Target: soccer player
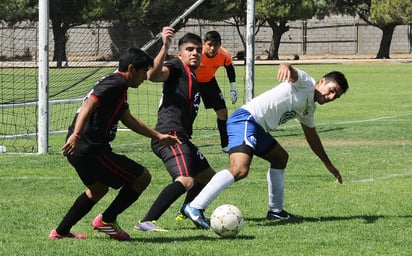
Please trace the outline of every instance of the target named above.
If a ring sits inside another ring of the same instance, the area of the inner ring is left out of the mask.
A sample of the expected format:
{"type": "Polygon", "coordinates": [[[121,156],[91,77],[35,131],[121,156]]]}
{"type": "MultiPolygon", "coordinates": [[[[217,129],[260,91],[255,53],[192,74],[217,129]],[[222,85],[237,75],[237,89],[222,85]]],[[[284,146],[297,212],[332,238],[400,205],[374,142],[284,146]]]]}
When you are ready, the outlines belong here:
{"type": "Polygon", "coordinates": [[[219,67],[224,66],[226,70],[226,73],[230,83],[230,95],[232,104],[236,103],[238,94],[237,89],[235,69],[232,62],[232,58],[227,50],[221,47],[221,35],[216,31],[210,31],[205,34],[203,41],[202,61],[198,69],[197,74],[201,96],[206,109],[214,108],[217,116],[217,126],[219,130],[222,152],[228,153],[228,138],[227,134],[226,123],[228,116],[228,112],[222,92],[217,82],[215,75],[219,67]]]}
{"type": "Polygon", "coordinates": [[[269,209],[266,218],[272,220],[285,219],[297,217],[283,209],[284,197],[284,175],[288,160],[288,154],[282,146],[270,135],[269,131],[290,120],[296,118],[300,123],[308,143],[313,151],[320,159],[328,170],[336,177],[338,182],[342,184],[342,178],[340,172],[332,163],[327,154],[315,129],[314,114],[316,107],[316,103],[322,105],[338,98],[348,89],[348,82],[342,73],[335,71],[328,73],[317,82],[305,72],[297,69],[288,64],[280,64],[277,77],[282,83],[258,96],[234,112],[228,120],[229,152],[230,167],[217,173],[198,195],[195,199],[184,207],[184,212],[195,224],[207,230],[209,226],[204,217],[203,212],[210,203],[229,185],[246,177],[249,171],[253,155],[260,157],[270,163],[267,175],[269,202],[269,209]]]}
{"type": "Polygon", "coordinates": [[[196,75],[196,71],[201,62],[202,42],[200,36],[190,33],[186,34],[179,39],[178,46],[177,58],[173,58],[165,62],[174,32],[174,28],[164,27],[162,33],[163,46],[155,58],[153,67],[148,73],[149,80],[156,82],[163,82],[163,93],[158,112],[158,118],[156,130],[162,133],[177,135],[182,144],[169,146],[160,144],[156,140],[152,140],[152,149],[165,165],[167,170],[172,178],[172,182],[163,189],[143,219],[135,226],[137,230],[148,231],[168,231],[157,225],[155,221],[182,195],[187,192],[184,202],[187,203],[191,201],[211,178],[216,173],[210,166],[206,158],[190,140],[192,135],[192,127],[198,111],[200,102],[200,95],[196,75]]]}
{"type": "Polygon", "coordinates": [[[131,114],[127,100],[127,92],[129,87],[136,88],[147,78],[146,72],[153,64],[153,59],[142,50],[135,48],[129,48],[119,59],[118,71],[106,76],[96,83],[90,93],[86,96],[69,129],[66,142],[62,148],[62,152],[76,171],[87,189],[75,201],[57,228],[50,233],[49,239],[72,238],[86,238],[85,234],[70,233],[71,228],[92,209],[95,204],[108,192],[109,187],[120,190],[117,196],[106,210],[95,218],[92,223],[94,229],[105,233],[115,240],[130,240],[129,234],[122,230],[116,220],[117,216],[135,202],[150,183],[151,176],[148,170],[143,166],[123,155],[114,153],[109,142],[114,139],[116,127],[119,121],[135,132],[151,138],[163,145],[175,145],[180,142],[175,135],[162,134],[146,125],[131,114]]]}

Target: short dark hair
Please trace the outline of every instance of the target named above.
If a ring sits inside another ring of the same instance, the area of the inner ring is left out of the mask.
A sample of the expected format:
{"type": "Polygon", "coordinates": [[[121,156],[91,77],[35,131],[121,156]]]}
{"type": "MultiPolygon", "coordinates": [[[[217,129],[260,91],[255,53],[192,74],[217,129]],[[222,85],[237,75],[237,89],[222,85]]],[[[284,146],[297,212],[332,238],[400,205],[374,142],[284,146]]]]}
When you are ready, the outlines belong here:
{"type": "Polygon", "coordinates": [[[122,72],[126,72],[128,68],[128,67],[131,63],[136,71],[140,69],[147,69],[153,66],[153,58],[148,54],[144,51],[138,48],[134,47],[130,47],[120,56],[118,70],[122,72]]]}
{"type": "Polygon", "coordinates": [[[335,82],[339,85],[342,90],[343,94],[344,93],[347,91],[348,87],[348,82],[344,74],[338,71],[332,71],[323,76],[326,80],[327,81],[331,81],[335,82]]]}
{"type": "Polygon", "coordinates": [[[202,42],[201,37],[196,34],[192,33],[186,33],[184,36],[179,39],[178,44],[179,49],[183,44],[188,43],[194,43],[200,45],[202,45],[202,42]]]}
{"type": "Polygon", "coordinates": [[[205,41],[203,42],[210,41],[215,42],[221,44],[221,38],[220,34],[216,31],[210,31],[206,33],[203,40],[205,41]]]}

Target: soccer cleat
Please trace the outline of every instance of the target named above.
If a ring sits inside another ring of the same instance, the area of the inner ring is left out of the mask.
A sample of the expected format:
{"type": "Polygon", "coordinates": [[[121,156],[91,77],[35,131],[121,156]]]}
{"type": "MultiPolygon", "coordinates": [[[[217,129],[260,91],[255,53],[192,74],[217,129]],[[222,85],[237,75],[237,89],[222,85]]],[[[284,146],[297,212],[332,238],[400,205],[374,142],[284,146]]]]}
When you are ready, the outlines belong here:
{"type": "Polygon", "coordinates": [[[162,228],[158,226],[157,226],[155,221],[143,221],[145,222],[140,222],[135,225],[135,228],[138,230],[144,231],[159,232],[168,232],[168,230],[162,228]]]}
{"type": "Polygon", "coordinates": [[[298,217],[292,214],[287,212],[288,211],[283,210],[279,212],[276,212],[269,210],[267,213],[266,219],[271,220],[282,220],[291,219],[295,219],[298,217]]]}
{"type": "Polygon", "coordinates": [[[205,211],[203,210],[192,207],[188,204],[186,204],[183,209],[184,214],[189,218],[190,218],[195,225],[200,229],[209,229],[210,227],[208,223],[207,224],[206,219],[203,213],[205,211]]]}
{"type": "Polygon", "coordinates": [[[188,218],[187,217],[182,211],[180,211],[176,214],[175,219],[175,220],[180,221],[182,221],[188,218]]]}
{"type": "Polygon", "coordinates": [[[185,205],[183,205],[179,212],[176,214],[175,219],[175,220],[180,221],[187,219],[187,217],[184,212],[184,209],[185,205]]]}
{"type": "Polygon", "coordinates": [[[48,238],[52,240],[55,240],[65,238],[70,238],[83,239],[87,238],[87,235],[83,234],[69,233],[66,235],[59,235],[56,230],[52,230],[48,238]]]}
{"type": "Polygon", "coordinates": [[[100,214],[93,220],[92,225],[94,229],[107,234],[108,235],[113,239],[121,241],[130,240],[130,235],[121,229],[117,222],[109,223],[102,221],[102,214],[100,214]]]}

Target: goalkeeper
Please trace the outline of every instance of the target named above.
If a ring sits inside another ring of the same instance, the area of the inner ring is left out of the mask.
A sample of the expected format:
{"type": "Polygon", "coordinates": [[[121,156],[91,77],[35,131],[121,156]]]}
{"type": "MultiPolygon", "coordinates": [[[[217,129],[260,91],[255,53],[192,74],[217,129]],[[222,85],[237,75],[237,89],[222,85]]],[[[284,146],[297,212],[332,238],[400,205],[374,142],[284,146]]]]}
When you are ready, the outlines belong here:
{"type": "Polygon", "coordinates": [[[237,100],[236,76],[234,67],[232,62],[232,58],[227,50],[221,47],[221,35],[216,31],[210,31],[205,34],[203,41],[202,60],[197,72],[200,93],[206,109],[214,108],[217,116],[217,125],[219,130],[222,150],[223,152],[227,153],[228,139],[226,127],[226,121],[228,118],[228,112],[222,92],[215,77],[215,74],[219,67],[224,66],[230,83],[230,95],[232,104],[235,104],[237,100]]]}

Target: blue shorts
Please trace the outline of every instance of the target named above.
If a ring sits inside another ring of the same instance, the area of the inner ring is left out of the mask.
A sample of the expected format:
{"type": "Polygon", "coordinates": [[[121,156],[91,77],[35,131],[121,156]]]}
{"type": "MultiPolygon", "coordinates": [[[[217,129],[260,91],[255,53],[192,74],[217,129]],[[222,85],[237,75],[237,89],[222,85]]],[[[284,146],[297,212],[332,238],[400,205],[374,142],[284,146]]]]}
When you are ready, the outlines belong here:
{"type": "Polygon", "coordinates": [[[234,111],[227,121],[227,130],[229,141],[228,150],[229,148],[229,153],[240,152],[246,153],[250,155],[265,156],[278,142],[273,138],[271,134],[265,131],[262,126],[257,123],[252,115],[246,110],[242,108],[238,108],[235,112],[234,111]]]}

